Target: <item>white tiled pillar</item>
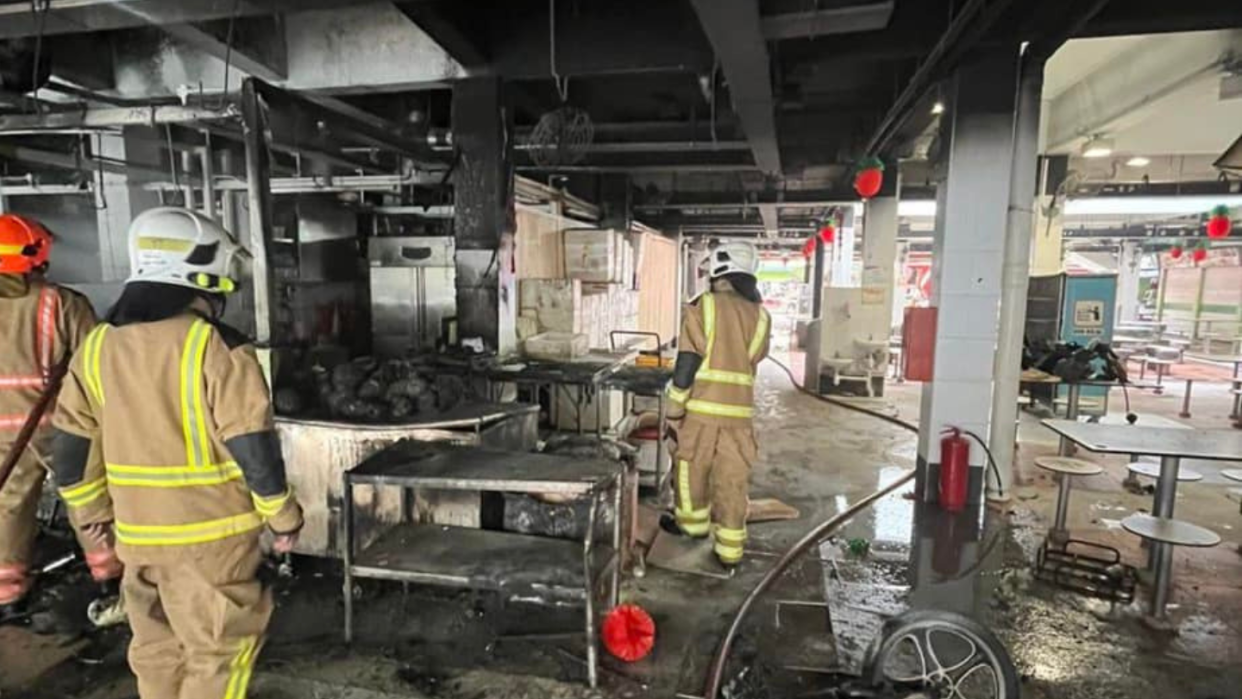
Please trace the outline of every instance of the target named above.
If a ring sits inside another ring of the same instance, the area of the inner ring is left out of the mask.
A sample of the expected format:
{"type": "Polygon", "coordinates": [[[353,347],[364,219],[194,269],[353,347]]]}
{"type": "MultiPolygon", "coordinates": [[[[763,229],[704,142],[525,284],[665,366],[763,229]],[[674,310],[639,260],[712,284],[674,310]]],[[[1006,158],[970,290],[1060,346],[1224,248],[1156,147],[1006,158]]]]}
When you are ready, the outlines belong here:
{"type": "MultiPolygon", "coordinates": [[[[917,484],[925,500],[935,500],[938,487],[941,431],[952,425],[973,432],[986,442],[989,431],[1009,194],[1017,52],[995,52],[959,69],[947,83],[947,110],[942,120],[943,164],[947,175],[938,185],[933,260],[933,305],[939,309],[935,345],[934,380],[923,385],[917,484]]],[[[981,502],[986,458],[982,447],[972,443],[969,502],[981,502]]]]}

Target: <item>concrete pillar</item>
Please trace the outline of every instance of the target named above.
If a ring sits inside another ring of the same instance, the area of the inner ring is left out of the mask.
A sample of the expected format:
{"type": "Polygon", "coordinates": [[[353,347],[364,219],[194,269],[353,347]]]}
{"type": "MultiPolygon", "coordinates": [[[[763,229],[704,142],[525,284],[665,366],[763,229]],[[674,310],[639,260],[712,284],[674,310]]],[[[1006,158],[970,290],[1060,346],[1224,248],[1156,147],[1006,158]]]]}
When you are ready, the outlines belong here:
{"type": "Polygon", "coordinates": [[[1039,182],[1039,196],[1032,242],[1031,276],[1042,276],[1058,274],[1064,269],[1063,250],[1063,213],[1065,206],[1064,191],[1060,191],[1067,175],[1068,156],[1045,156],[1039,182]]]}
{"type": "Polygon", "coordinates": [[[1013,122],[1013,154],[1005,247],[999,332],[994,362],[995,387],[992,397],[992,422],[988,440],[997,468],[987,479],[987,497],[1008,500],[1012,493],[1014,452],[1016,447],[1017,399],[1019,395],[1023,341],[1025,330],[1034,206],[1036,196],[1042,65],[1024,65],[1013,122]]]}
{"type": "Polygon", "coordinates": [[[892,196],[878,196],[866,202],[863,223],[863,257],[861,306],[867,313],[867,320],[861,334],[861,339],[886,340],[891,334],[895,285],[898,223],[898,195],[892,196]]]}
{"type": "MultiPolygon", "coordinates": [[[[950,425],[971,431],[986,441],[989,433],[993,384],[993,364],[996,351],[1013,144],[1014,85],[1018,55],[1015,46],[981,56],[958,69],[945,85],[947,113],[940,126],[947,176],[938,184],[936,227],[934,235],[933,303],[939,310],[934,349],[934,380],[923,385],[916,487],[925,500],[935,500],[939,479],[940,433],[950,425]]],[[[969,502],[982,501],[986,456],[977,445],[971,449],[969,491],[969,502]]]]}
{"type": "Polygon", "coordinates": [[[485,346],[503,355],[516,352],[516,283],[513,267],[514,210],[512,148],[512,111],[506,107],[501,80],[495,77],[478,77],[455,82],[453,91],[452,128],[455,143],[460,150],[460,158],[453,176],[455,213],[458,336],[464,340],[481,338],[485,346]]]}
{"type": "Polygon", "coordinates": [[[1138,316],[1140,287],[1140,275],[1142,252],[1142,244],[1137,241],[1123,241],[1120,247],[1118,263],[1117,313],[1116,317],[1119,322],[1127,322],[1137,320],[1138,316]]]}

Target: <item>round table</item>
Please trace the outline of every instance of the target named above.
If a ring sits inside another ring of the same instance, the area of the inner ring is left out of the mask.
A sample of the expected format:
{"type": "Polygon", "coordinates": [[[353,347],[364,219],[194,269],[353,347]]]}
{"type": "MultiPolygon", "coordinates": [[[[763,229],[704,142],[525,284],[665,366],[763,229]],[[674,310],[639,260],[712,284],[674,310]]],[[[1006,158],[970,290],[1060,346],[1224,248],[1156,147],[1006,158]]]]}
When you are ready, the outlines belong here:
{"type": "Polygon", "coordinates": [[[1242,482],[1242,469],[1227,469],[1221,471],[1221,475],[1226,478],[1232,480],[1242,482]]]}

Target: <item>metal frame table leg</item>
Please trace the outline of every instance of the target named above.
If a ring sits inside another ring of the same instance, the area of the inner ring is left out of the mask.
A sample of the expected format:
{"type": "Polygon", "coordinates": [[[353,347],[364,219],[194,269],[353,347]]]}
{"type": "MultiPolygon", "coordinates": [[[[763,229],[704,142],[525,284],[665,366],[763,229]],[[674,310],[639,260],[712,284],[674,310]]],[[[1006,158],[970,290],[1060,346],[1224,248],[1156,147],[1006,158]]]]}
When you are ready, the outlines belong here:
{"type": "Polygon", "coordinates": [[[1066,525],[1071,489],[1071,478],[1068,474],[1059,473],[1058,498],[1056,504],[1054,523],[1050,536],[1054,543],[1062,543],[1069,538],[1066,525]]]}
{"type": "Polygon", "coordinates": [[[592,689],[597,687],[598,640],[595,629],[595,583],[592,573],[591,559],[595,535],[595,529],[600,501],[600,492],[592,493],[592,505],[589,512],[583,551],[583,564],[585,592],[585,634],[586,638],[588,683],[592,689]]]}
{"type": "MultiPolygon", "coordinates": [[[[1178,474],[1180,466],[1180,457],[1163,456],[1161,460],[1160,474],[1157,481],[1152,512],[1153,516],[1167,519],[1173,517],[1174,513],[1178,474]]],[[[1154,605],[1156,592],[1161,586],[1161,576],[1160,565],[1163,556],[1167,555],[1171,564],[1171,545],[1153,540],[1150,544],[1148,571],[1155,575],[1153,598],[1154,605]]],[[[1163,584],[1168,587],[1167,571],[1163,584]]],[[[1167,588],[1161,595],[1167,599],[1167,588]]]]}
{"type": "MultiPolygon", "coordinates": [[[[1068,383],[1067,389],[1066,420],[1077,420],[1079,410],[1080,386],[1075,383],[1068,383]]],[[[1063,456],[1072,456],[1075,451],[1073,443],[1063,436],[1060,439],[1059,454],[1063,456]]]]}
{"type": "Polygon", "coordinates": [[[1150,614],[1159,621],[1165,618],[1171,585],[1171,576],[1173,557],[1173,546],[1167,543],[1152,541],[1154,572],[1155,576],[1150,605],[1150,614]]]}
{"type": "MultiPolygon", "coordinates": [[[[613,539],[614,557],[611,579],[610,602],[611,607],[616,607],[620,602],[620,584],[622,560],[622,502],[625,489],[625,473],[618,474],[614,487],[613,539]]],[[[637,517],[637,512],[631,512],[631,517],[637,517]]]]}
{"type": "Polygon", "coordinates": [[[352,483],[348,470],[343,476],[342,522],[341,527],[342,531],[344,618],[344,640],[346,644],[352,643],[353,631],[353,586],[352,565],[354,553],[354,537],[353,524],[354,510],[352,494],[352,483]]]}

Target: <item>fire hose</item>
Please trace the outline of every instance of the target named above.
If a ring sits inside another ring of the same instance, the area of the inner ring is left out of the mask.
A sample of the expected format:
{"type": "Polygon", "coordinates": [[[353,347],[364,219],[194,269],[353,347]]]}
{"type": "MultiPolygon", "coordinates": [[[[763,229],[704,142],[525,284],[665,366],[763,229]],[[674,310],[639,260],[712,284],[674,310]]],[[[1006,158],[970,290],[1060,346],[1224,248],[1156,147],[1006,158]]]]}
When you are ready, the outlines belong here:
{"type": "MultiPolygon", "coordinates": [[[[795,560],[813,546],[839,529],[861,511],[879,499],[895,491],[913,480],[916,472],[912,468],[879,490],[868,495],[828,520],[815,527],[784,553],[747,596],[735,614],[710,666],[704,692],[705,699],[717,699],[722,685],[727,659],[744,621],[760,597],[767,591],[795,560]]],[[[915,424],[811,391],[798,384],[788,366],[773,358],[766,358],[782,369],[800,392],[827,403],[880,419],[917,434],[918,428],[915,424]]]]}
{"type": "Polygon", "coordinates": [[[51,370],[45,388],[32,408],[16,437],[11,448],[0,464],[0,491],[5,486],[18,460],[28,446],[47,411],[54,402],[59,392],[64,377],[67,372],[71,356],[68,352],[51,370]]]}

